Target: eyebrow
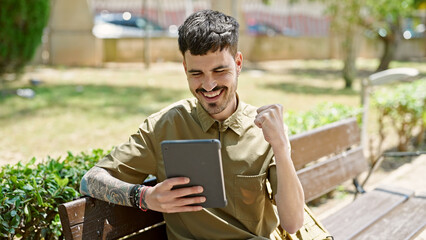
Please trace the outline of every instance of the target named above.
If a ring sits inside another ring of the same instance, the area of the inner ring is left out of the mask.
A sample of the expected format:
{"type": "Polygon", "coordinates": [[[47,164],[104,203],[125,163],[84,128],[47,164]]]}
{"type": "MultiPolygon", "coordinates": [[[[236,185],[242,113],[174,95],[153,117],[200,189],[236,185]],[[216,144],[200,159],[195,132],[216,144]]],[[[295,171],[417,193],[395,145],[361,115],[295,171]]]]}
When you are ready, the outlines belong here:
{"type": "Polygon", "coordinates": [[[190,69],[192,70],[188,70],[188,73],[199,73],[203,71],[200,70],[190,69]]]}
{"type": "Polygon", "coordinates": [[[224,65],[220,65],[222,66],[219,66],[215,68],[211,69],[214,71],[221,69],[228,68],[228,66],[224,65]]]}
{"type": "MultiPolygon", "coordinates": [[[[212,71],[216,71],[216,70],[228,68],[228,66],[226,65],[221,65],[219,66],[218,66],[212,69],[212,71]]],[[[191,69],[187,71],[189,72],[187,73],[199,73],[203,71],[195,69],[191,69]]]]}

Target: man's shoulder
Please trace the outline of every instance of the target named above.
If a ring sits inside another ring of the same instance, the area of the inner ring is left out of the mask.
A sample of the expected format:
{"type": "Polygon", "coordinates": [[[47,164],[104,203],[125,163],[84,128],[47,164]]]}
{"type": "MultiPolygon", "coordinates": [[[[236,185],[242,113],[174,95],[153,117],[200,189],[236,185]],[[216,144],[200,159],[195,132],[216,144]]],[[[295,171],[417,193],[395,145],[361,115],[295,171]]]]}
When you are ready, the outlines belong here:
{"type": "Polygon", "coordinates": [[[152,121],[156,122],[161,120],[162,119],[172,119],[176,117],[183,117],[181,118],[191,117],[191,113],[193,112],[196,107],[198,101],[194,98],[187,98],[174,103],[149,116],[148,118],[152,121]]]}

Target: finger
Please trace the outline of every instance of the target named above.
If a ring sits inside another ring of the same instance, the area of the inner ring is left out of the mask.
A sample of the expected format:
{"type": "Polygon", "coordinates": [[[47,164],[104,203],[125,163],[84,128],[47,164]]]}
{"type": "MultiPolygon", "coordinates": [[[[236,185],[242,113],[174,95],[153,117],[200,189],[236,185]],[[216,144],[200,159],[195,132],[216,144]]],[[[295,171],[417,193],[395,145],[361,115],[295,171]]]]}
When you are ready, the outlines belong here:
{"type": "Polygon", "coordinates": [[[177,206],[186,206],[196,204],[200,204],[206,201],[206,197],[204,196],[198,196],[196,197],[184,197],[177,200],[176,203],[177,206]]]}
{"type": "Polygon", "coordinates": [[[202,210],[203,207],[198,205],[206,201],[206,198],[203,196],[199,196],[199,197],[181,198],[173,203],[176,205],[174,207],[170,207],[168,211],[166,212],[183,212],[198,211],[202,210]]]}
{"type": "Polygon", "coordinates": [[[264,105],[266,106],[262,106],[257,109],[257,112],[258,114],[270,108],[272,105],[264,105]]]}
{"type": "Polygon", "coordinates": [[[206,201],[206,198],[203,196],[199,196],[195,197],[186,197],[174,199],[173,201],[168,201],[170,202],[160,204],[161,211],[170,213],[171,212],[193,211],[198,211],[202,209],[202,207],[198,205],[206,201]]]}
{"type": "Polygon", "coordinates": [[[267,120],[271,119],[271,112],[267,110],[264,111],[258,114],[255,118],[254,124],[255,123],[259,128],[263,128],[262,127],[265,123],[265,121],[269,121],[267,120]]]}
{"type": "Polygon", "coordinates": [[[262,126],[264,119],[263,115],[257,115],[255,118],[254,122],[257,127],[262,128],[262,126]]]}
{"type": "Polygon", "coordinates": [[[274,104],[270,105],[266,105],[261,107],[257,109],[257,113],[259,114],[263,112],[270,111],[280,113],[283,111],[283,106],[280,104],[274,104]]]}
{"type": "Polygon", "coordinates": [[[194,187],[189,187],[172,190],[173,197],[175,198],[179,198],[194,194],[198,194],[203,192],[203,187],[199,186],[192,186],[194,187]]]}
{"type": "Polygon", "coordinates": [[[160,183],[162,185],[158,186],[162,189],[167,189],[169,190],[173,188],[173,187],[177,185],[181,185],[188,184],[190,181],[190,179],[186,177],[174,177],[176,178],[171,178],[167,179],[160,183]]]}

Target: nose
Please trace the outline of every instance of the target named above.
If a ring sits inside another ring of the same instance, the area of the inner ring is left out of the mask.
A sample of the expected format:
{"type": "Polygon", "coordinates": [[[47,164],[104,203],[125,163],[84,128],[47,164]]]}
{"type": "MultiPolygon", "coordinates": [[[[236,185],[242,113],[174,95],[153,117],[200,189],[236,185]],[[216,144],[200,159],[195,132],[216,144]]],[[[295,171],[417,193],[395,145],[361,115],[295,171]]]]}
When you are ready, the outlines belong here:
{"type": "Polygon", "coordinates": [[[212,91],[217,85],[217,84],[216,80],[212,77],[210,76],[206,76],[203,80],[202,84],[202,88],[207,91],[212,91]]]}

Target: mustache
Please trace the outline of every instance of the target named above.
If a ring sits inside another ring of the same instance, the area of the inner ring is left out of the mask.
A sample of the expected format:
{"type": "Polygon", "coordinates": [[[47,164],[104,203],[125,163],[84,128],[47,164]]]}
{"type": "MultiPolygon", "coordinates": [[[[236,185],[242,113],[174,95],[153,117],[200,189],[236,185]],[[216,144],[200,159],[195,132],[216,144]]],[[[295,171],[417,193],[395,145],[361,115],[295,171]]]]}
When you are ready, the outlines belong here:
{"type": "MultiPolygon", "coordinates": [[[[211,91],[215,91],[223,89],[227,89],[227,87],[223,86],[216,86],[215,88],[210,91],[211,93],[211,91]]],[[[203,88],[199,88],[197,89],[196,90],[197,93],[202,92],[210,92],[208,91],[203,88]]]]}

